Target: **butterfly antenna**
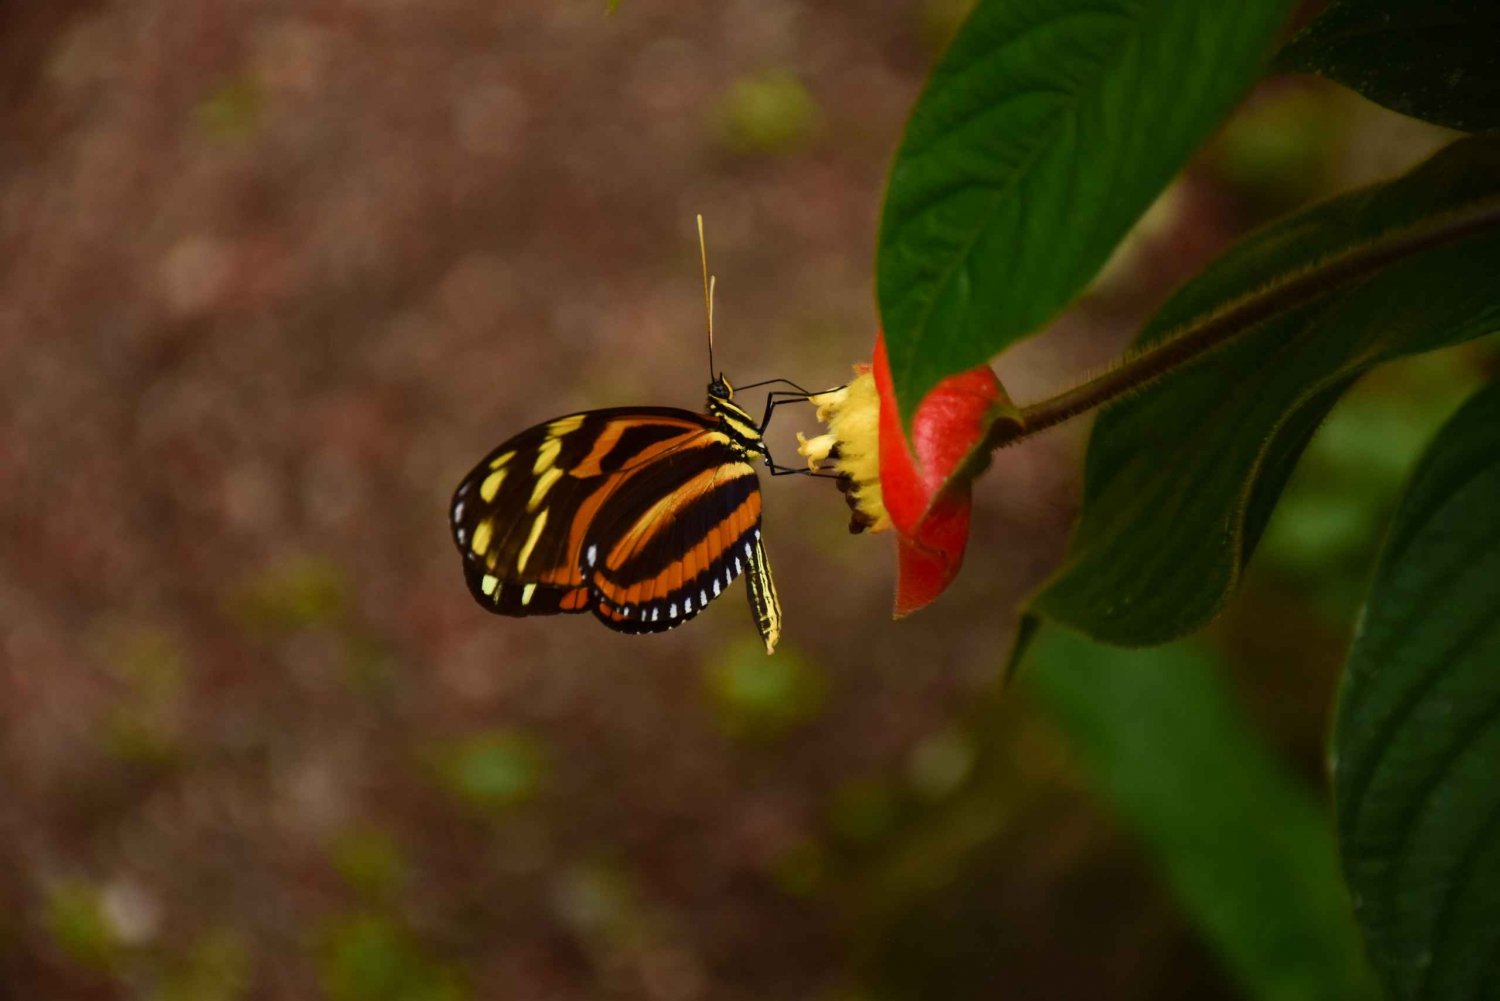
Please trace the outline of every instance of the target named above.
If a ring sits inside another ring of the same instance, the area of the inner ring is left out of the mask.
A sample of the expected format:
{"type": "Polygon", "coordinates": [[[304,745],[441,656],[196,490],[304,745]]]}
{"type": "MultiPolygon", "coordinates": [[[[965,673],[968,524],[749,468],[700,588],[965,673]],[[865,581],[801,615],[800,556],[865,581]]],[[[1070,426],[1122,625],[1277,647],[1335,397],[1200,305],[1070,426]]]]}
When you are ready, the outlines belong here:
{"type": "Polygon", "coordinates": [[[713,354],[713,293],[717,278],[709,274],[706,255],[706,242],[704,237],[703,216],[697,214],[697,225],[700,244],[700,256],[703,272],[710,372],[710,383],[717,378],[713,354]]]}

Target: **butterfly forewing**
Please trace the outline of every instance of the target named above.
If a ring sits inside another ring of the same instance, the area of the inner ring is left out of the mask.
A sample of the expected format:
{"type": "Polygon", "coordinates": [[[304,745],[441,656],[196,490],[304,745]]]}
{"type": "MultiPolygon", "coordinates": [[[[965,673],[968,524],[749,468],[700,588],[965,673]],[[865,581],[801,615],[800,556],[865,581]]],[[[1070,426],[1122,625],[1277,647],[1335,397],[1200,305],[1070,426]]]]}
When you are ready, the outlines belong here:
{"type": "Polygon", "coordinates": [[[533,427],[496,448],[462,481],[453,498],[451,517],[454,540],[464,558],[466,580],[475,599],[489,611],[517,616],[591,611],[610,627],[626,633],[668,630],[694,616],[749,566],[760,520],[760,487],[748,454],[706,417],[673,408],[623,408],[570,415],[533,427]]]}

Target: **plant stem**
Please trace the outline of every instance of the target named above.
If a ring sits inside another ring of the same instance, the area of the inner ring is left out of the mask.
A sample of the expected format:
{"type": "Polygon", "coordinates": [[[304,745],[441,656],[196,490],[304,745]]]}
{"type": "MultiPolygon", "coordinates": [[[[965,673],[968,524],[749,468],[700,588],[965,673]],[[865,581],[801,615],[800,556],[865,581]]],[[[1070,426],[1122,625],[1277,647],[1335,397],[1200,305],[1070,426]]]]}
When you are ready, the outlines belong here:
{"type": "Polygon", "coordinates": [[[1000,448],[1084,413],[1107,406],[1255,330],[1262,322],[1302,307],[1363,280],[1398,261],[1500,226],[1500,201],[1488,200],[1433,221],[1400,229],[1289,274],[1179,329],[1092,379],[1049,398],[1020,408],[1021,423],[997,422],[988,445],[1000,448]]]}

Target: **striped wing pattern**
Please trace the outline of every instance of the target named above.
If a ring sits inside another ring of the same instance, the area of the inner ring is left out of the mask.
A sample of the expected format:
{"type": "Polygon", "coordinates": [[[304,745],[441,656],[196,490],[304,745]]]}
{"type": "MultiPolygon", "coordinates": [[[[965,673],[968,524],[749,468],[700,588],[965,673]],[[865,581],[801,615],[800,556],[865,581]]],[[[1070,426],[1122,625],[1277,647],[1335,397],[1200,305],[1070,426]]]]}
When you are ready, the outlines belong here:
{"type": "Polygon", "coordinates": [[[761,495],[751,453],[708,417],[674,408],[620,408],[569,415],[529,429],[496,448],[458,485],[451,507],[453,538],[463,557],[466,581],[476,601],[492,612],[514,616],[591,612],[609,627],[624,633],[661,632],[690,620],[743,573],[751,572],[750,605],[769,650],[779,635],[780,613],[760,537],[761,495]]]}

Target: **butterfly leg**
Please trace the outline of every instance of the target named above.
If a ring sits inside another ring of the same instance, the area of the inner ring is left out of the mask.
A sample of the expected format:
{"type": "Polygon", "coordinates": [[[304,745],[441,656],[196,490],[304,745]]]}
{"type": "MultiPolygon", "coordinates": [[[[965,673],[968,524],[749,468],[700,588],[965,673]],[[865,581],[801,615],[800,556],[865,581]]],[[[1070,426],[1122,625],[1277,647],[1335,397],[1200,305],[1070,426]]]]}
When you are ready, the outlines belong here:
{"type": "MultiPolygon", "coordinates": [[[[773,390],[768,393],[765,411],[758,431],[763,434],[768,426],[776,407],[787,403],[808,402],[810,396],[819,395],[806,393],[799,388],[797,391],[773,390]]],[[[766,463],[773,476],[794,474],[815,476],[825,478],[837,478],[837,474],[828,469],[816,470],[799,467],[790,467],[778,465],[766,454],[766,463]]],[[[772,380],[784,382],[789,380],[772,380]]],[[[832,392],[837,390],[828,390],[824,392],[832,392]]]]}
{"type": "Polygon", "coordinates": [[[805,467],[787,467],[768,461],[767,465],[772,476],[791,475],[803,475],[821,478],[838,478],[839,474],[827,468],[812,469],[805,467]]]}
{"type": "Polygon", "coordinates": [[[765,410],[758,430],[763,434],[768,426],[776,407],[789,403],[805,402],[808,398],[808,394],[793,393],[786,391],[771,391],[767,396],[765,410]]]}
{"type": "Polygon", "coordinates": [[[779,406],[791,403],[810,402],[810,397],[821,394],[812,394],[777,390],[768,393],[765,410],[758,430],[763,433],[767,428],[775,410],[779,406]]]}
{"type": "MultiPolygon", "coordinates": [[[[807,392],[798,387],[795,391],[783,390],[772,390],[767,394],[766,407],[759,429],[763,433],[768,425],[775,408],[784,404],[809,401],[811,397],[818,396],[845,388],[841,386],[818,392],[807,392]]],[[[788,382],[788,380],[772,380],[782,382],[788,382]]]]}

